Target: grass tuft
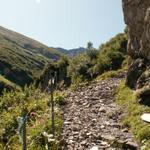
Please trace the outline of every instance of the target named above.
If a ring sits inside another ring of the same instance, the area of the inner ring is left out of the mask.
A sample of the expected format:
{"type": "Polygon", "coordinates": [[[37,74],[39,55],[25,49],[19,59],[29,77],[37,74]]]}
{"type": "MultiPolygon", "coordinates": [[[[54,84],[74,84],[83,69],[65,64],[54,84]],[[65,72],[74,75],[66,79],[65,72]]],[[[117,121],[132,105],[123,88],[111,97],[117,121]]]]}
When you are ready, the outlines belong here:
{"type": "Polygon", "coordinates": [[[116,92],[116,102],[123,107],[125,111],[125,115],[122,121],[122,123],[126,126],[130,128],[134,135],[136,139],[140,142],[142,146],[140,147],[144,147],[144,150],[146,150],[150,149],[150,145],[148,144],[150,141],[150,124],[147,123],[142,121],[140,117],[143,113],[150,113],[150,108],[146,106],[142,105],[140,105],[136,99],[136,95],[135,95],[134,91],[133,91],[129,88],[125,86],[125,81],[122,81],[119,86],[116,92]]]}
{"type": "Polygon", "coordinates": [[[97,81],[104,80],[109,79],[107,78],[112,78],[116,77],[124,71],[125,70],[120,69],[116,71],[114,70],[106,72],[96,78],[97,81]]]}

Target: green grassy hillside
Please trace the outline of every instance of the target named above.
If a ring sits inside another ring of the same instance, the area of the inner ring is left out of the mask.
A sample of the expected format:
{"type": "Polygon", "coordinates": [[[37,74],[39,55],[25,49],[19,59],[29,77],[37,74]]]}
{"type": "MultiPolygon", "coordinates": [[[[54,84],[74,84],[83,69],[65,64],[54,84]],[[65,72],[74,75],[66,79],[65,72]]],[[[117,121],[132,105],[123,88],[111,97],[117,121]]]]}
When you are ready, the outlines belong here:
{"type": "Polygon", "coordinates": [[[14,83],[13,83],[2,76],[0,74],[0,96],[4,89],[6,89],[8,91],[19,89],[21,88],[18,86],[14,83]]]}
{"type": "Polygon", "coordinates": [[[25,84],[29,84],[35,78],[40,74],[44,67],[47,62],[58,59],[60,55],[58,51],[53,48],[50,48],[38,42],[27,37],[17,33],[9,30],[2,27],[0,27],[0,74],[12,82],[18,84],[16,85],[24,86],[25,84]]]}

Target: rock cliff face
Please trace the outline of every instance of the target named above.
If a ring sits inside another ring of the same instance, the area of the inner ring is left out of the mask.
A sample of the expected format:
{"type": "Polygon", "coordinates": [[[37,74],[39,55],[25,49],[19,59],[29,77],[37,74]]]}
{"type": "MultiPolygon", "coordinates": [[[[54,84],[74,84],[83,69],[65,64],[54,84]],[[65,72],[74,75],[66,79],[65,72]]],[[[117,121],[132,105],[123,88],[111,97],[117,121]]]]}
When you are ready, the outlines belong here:
{"type": "Polygon", "coordinates": [[[123,0],[123,7],[125,22],[128,26],[129,32],[129,36],[128,51],[130,55],[132,58],[143,57],[150,60],[150,0],[123,0]]]}
{"type": "MultiPolygon", "coordinates": [[[[132,59],[132,63],[130,64],[129,69],[127,76],[127,80],[126,82],[129,87],[136,89],[143,89],[142,95],[144,92],[144,88],[146,89],[150,89],[150,0],[122,0],[124,16],[125,23],[127,24],[128,28],[129,37],[128,46],[128,52],[132,59]]],[[[149,96],[150,98],[150,94],[149,92],[149,96]]]]}

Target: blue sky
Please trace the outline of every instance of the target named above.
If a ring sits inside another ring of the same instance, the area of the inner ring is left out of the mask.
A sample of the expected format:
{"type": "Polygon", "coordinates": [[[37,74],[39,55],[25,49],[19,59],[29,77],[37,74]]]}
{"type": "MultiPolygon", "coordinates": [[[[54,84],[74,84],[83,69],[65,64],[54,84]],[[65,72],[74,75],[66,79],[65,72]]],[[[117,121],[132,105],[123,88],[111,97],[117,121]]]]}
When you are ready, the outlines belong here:
{"type": "Polygon", "coordinates": [[[125,26],[124,23],[123,17],[121,0],[0,0],[0,25],[18,32],[37,40],[49,46],[57,47],[61,47],[69,49],[78,47],[83,46],[85,47],[87,42],[90,41],[94,43],[94,47],[99,47],[101,43],[105,42],[118,33],[123,32],[125,26]]]}

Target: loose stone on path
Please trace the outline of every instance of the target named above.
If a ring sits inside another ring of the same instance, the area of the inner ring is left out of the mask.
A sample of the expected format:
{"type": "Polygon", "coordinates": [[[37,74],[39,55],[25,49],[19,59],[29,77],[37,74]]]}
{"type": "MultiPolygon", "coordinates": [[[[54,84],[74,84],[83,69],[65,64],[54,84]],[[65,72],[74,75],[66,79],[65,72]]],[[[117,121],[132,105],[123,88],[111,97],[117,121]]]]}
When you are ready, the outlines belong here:
{"type": "Polygon", "coordinates": [[[66,145],[63,150],[138,150],[138,146],[134,139],[132,135],[128,130],[128,129],[124,127],[120,124],[120,120],[122,116],[121,108],[115,104],[114,99],[114,91],[118,85],[120,80],[119,78],[113,78],[103,81],[95,82],[91,83],[91,85],[77,89],[76,91],[69,91],[67,99],[68,103],[63,109],[63,116],[64,122],[63,126],[62,139],[65,141],[66,145]]]}

